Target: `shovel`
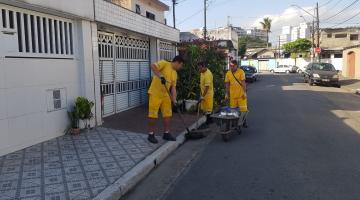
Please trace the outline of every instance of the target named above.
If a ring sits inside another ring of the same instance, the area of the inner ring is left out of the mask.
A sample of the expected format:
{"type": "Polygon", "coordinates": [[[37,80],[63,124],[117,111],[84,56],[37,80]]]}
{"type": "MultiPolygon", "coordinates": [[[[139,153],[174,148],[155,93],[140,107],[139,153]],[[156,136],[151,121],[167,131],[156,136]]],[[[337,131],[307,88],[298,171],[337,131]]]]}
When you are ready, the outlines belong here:
{"type": "MultiPolygon", "coordinates": [[[[183,125],[186,129],[187,133],[185,135],[185,139],[188,140],[194,140],[201,139],[205,137],[207,137],[202,133],[204,132],[199,132],[195,130],[191,131],[190,130],[186,124],[182,113],[180,109],[178,109],[176,105],[174,105],[177,109],[178,116],[179,116],[181,121],[183,125]]],[[[200,115],[199,116],[200,111],[200,107],[198,102],[198,104],[197,123],[197,127],[195,128],[198,128],[198,123],[200,115]]],[[[170,98],[171,96],[171,95],[169,91],[166,87],[166,85],[164,85],[164,87],[169,96],[170,98]]]]}

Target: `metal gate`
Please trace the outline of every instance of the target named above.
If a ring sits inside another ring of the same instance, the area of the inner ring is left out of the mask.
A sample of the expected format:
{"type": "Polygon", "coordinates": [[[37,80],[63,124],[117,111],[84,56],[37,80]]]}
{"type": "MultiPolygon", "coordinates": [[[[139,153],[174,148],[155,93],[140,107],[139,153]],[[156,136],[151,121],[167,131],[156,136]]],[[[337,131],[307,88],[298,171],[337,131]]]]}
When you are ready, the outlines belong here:
{"type": "Polygon", "coordinates": [[[140,37],[122,34],[112,34],[100,32],[98,34],[98,38],[100,65],[100,76],[102,100],[102,114],[104,117],[136,107],[147,102],[147,89],[150,82],[149,39],[140,37]]]}

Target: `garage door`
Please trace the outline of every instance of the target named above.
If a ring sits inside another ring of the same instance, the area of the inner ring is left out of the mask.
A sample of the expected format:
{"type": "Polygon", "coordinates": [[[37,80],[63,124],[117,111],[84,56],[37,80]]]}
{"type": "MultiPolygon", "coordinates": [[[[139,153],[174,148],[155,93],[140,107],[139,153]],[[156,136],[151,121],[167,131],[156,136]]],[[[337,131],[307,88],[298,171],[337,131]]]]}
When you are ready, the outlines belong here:
{"type": "Polygon", "coordinates": [[[147,88],[150,82],[149,39],[145,37],[141,37],[122,34],[112,34],[99,32],[98,36],[100,64],[100,75],[102,98],[102,113],[104,117],[136,107],[147,102],[147,88]]]}

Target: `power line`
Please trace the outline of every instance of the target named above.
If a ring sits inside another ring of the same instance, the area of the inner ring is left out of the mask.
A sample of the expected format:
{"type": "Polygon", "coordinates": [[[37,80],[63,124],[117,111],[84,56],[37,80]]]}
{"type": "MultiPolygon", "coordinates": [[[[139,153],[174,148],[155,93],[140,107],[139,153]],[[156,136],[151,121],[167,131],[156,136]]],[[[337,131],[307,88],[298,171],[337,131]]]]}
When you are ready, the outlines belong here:
{"type": "Polygon", "coordinates": [[[358,2],[360,0],[356,0],[354,1],[349,5],[347,6],[343,9],[337,13],[323,20],[324,21],[326,21],[335,17],[342,13],[349,8],[358,2]]]}
{"type": "Polygon", "coordinates": [[[333,0],[330,0],[325,3],[319,6],[319,8],[323,7],[331,3],[333,0]]]}
{"type": "Polygon", "coordinates": [[[350,18],[346,20],[344,20],[344,21],[337,24],[331,27],[332,28],[336,27],[337,26],[344,24],[349,21],[360,15],[360,10],[359,12],[350,18]]]}
{"type": "Polygon", "coordinates": [[[327,9],[328,10],[324,13],[322,14],[325,14],[329,12],[329,11],[333,9],[337,6],[340,4],[338,3],[340,3],[344,0],[340,0],[336,2],[331,8],[327,9]]]}

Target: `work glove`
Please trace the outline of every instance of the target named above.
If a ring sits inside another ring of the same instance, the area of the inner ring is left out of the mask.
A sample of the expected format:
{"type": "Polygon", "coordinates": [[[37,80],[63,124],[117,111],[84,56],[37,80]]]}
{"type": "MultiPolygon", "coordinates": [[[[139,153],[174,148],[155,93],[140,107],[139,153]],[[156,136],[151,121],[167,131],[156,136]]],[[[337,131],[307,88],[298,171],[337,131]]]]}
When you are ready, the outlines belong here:
{"type": "Polygon", "coordinates": [[[225,100],[229,100],[229,95],[227,94],[225,94],[225,100]]]}
{"type": "Polygon", "coordinates": [[[162,84],[165,85],[166,85],[167,81],[166,81],[165,77],[161,76],[160,79],[162,84]]]}
{"type": "Polygon", "coordinates": [[[174,101],[172,104],[172,108],[173,112],[178,113],[179,111],[179,106],[177,102],[175,104],[174,101]]]}

